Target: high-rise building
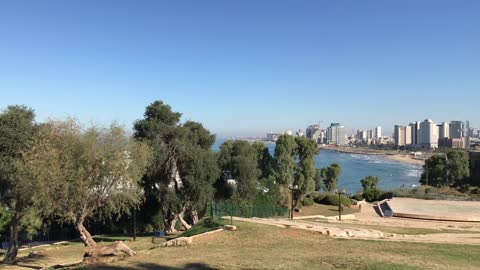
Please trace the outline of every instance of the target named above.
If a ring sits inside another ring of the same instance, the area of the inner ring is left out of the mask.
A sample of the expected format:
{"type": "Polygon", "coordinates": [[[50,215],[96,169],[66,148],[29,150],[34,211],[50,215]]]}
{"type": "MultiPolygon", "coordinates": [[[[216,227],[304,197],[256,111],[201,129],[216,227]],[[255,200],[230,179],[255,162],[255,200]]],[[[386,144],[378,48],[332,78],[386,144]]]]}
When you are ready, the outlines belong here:
{"type": "Polygon", "coordinates": [[[438,128],[436,124],[430,119],[426,119],[426,120],[420,123],[419,138],[419,144],[420,146],[432,149],[434,148],[438,148],[438,128]]]}
{"type": "Polygon", "coordinates": [[[419,124],[418,122],[414,122],[409,124],[411,131],[411,145],[414,146],[418,145],[419,143],[418,137],[419,133],[419,124]]]}
{"type": "Polygon", "coordinates": [[[383,127],[379,126],[375,128],[374,137],[376,139],[380,139],[382,136],[382,128],[383,127]]]}
{"type": "Polygon", "coordinates": [[[327,129],[327,143],[333,145],[341,146],[346,144],[345,130],[344,126],[342,126],[338,123],[332,123],[327,129]]]}
{"type": "Polygon", "coordinates": [[[318,134],[321,128],[320,129],[320,125],[316,124],[314,125],[310,125],[306,130],[306,137],[311,139],[316,140],[315,135],[319,135],[318,134]]]}
{"type": "Polygon", "coordinates": [[[412,127],[410,126],[406,126],[404,127],[405,129],[405,145],[408,146],[412,145],[412,131],[411,133],[412,127]]]}
{"type": "Polygon", "coordinates": [[[465,136],[464,132],[465,126],[463,121],[451,121],[450,125],[449,126],[449,137],[452,138],[461,138],[465,137],[465,136]]]}
{"type": "Polygon", "coordinates": [[[448,123],[446,122],[444,122],[440,125],[438,125],[439,131],[439,138],[441,139],[445,138],[449,138],[450,137],[449,132],[450,127],[448,123]]]}
{"type": "Polygon", "coordinates": [[[307,128],[306,131],[306,137],[311,139],[318,143],[319,144],[325,144],[326,142],[326,131],[325,129],[321,129],[320,125],[316,124],[317,125],[312,125],[307,128]]]}
{"type": "Polygon", "coordinates": [[[406,144],[406,128],[405,126],[395,125],[394,128],[394,140],[395,146],[399,147],[407,145],[406,144]]]}

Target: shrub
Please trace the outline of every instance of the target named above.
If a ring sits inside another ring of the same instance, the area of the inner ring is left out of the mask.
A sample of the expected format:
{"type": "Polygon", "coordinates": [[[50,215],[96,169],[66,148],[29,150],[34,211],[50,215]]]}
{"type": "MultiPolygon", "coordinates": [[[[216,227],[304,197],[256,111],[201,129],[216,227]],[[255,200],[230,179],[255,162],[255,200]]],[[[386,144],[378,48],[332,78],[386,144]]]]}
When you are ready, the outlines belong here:
{"type": "Polygon", "coordinates": [[[326,194],[327,193],[316,192],[314,192],[307,196],[307,197],[311,198],[315,203],[321,203],[321,201],[325,198],[326,194]]]}
{"type": "Polygon", "coordinates": [[[179,235],[175,238],[182,237],[188,237],[196,235],[205,233],[211,231],[213,231],[222,227],[222,224],[210,218],[205,218],[195,225],[190,229],[179,235]]]}
{"type": "MultiPolygon", "coordinates": [[[[337,206],[339,203],[339,198],[338,194],[331,193],[327,193],[324,197],[320,202],[321,204],[328,205],[337,206]]],[[[349,198],[343,195],[341,195],[341,204],[344,206],[351,206],[352,202],[349,198]]]]}
{"type": "Polygon", "coordinates": [[[363,194],[359,193],[355,194],[352,196],[352,200],[353,199],[357,201],[363,201],[364,199],[363,194]]]}
{"type": "Polygon", "coordinates": [[[311,206],[315,203],[313,199],[307,197],[303,199],[302,204],[304,206],[311,206]]]}
{"type": "Polygon", "coordinates": [[[372,202],[380,200],[382,193],[380,190],[376,189],[368,189],[364,191],[363,196],[367,202],[372,202]]]}

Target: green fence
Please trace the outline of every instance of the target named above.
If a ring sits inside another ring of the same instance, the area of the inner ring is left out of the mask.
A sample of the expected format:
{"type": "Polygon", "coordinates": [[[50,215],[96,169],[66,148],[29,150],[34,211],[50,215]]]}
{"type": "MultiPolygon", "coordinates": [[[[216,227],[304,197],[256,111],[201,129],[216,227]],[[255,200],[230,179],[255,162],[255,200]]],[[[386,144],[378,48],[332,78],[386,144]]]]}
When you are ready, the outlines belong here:
{"type": "Polygon", "coordinates": [[[251,218],[255,217],[259,218],[280,217],[288,217],[289,212],[288,208],[281,207],[268,205],[240,205],[225,203],[219,203],[213,202],[209,204],[209,212],[211,217],[215,219],[220,219],[223,217],[230,217],[230,221],[232,222],[232,217],[236,217],[251,218]]]}

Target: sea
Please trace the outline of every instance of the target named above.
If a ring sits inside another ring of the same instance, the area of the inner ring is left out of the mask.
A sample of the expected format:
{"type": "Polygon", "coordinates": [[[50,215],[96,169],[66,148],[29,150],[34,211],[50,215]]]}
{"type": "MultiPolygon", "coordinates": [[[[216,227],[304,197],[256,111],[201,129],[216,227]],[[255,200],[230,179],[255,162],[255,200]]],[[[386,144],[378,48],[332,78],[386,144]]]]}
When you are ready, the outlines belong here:
{"type": "MultiPolygon", "coordinates": [[[[418,185],[422,170],[420,166],[390,160],[383,156],[379,155],[370,155],[343,153],[321,149],[320,154],[315,157],[315,163],[317,168],[322,168],[326,167],[332,163],[338,163],[341,167],[341,173],[338,186],[340,190],[344,189],[348,192],[354,193],[362,190],[360,180],[366,176],[376,176],[380,178],[379,188],[385,190],[395,189],[401,187],[412,188],[418,185]]],[[[216,143],[212,146],[214,151],[219,151],[219,147],[226,139],[217,139],[216,143]]],[[[269,142],[267,145],[272,155],[274,154],[275,144],[269,142]]]]}

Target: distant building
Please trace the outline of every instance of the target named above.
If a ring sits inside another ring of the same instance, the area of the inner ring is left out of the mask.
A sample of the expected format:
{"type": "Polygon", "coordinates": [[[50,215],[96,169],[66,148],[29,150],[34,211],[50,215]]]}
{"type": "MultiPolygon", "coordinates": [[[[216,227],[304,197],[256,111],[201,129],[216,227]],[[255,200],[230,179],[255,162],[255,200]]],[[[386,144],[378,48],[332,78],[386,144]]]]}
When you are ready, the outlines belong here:
{"type": "Polygon", "coordinates": [[[438,128],[436,124],[430,119],[426,119],[426,120],[420,123],[419,138],[419,144],[422,148],[423,147],[431,149],[438,148],[438,128]]]}
{"type": "Polygon", "coordinates": [[[375,128],[374,137],[374,139],[380,139],[382,136],[382,128],[383,127],[379,126],[375,128]]]}
{"type": "Polygon", "coordinates": [[[267,133],[267,141],[274,142],[276,142],[280,136],[282,134],[276,133],[274,133],[270,132],[272,133],[267,133]]]}
{"type": "Polygon", "coordinates": [[[320,125],[310,125],[306,130],[306,137],[311,139],[315,141],[319,144],[323,144],[327,143],[326,140],[326,131],[325,129],[321,129],[320,125]]]}
{"type": "Polygon", "coordinates": [[[293,135],[293,131],[290,129],[289,129],[284,133],[287,135],[292,136],[293,135]]]}
{"type": "Polygon", "coordinates": [[[345,127],[340,125],[339,123],[332,123],[327,129],[327,143],[331,145],[334,145],[341,146],[346,144],[345,129],[345,127]]]}
{"type": "Polygon", "coordinates": [[[304,137],[304,133],[299,129],[300,130],[296,131],[296,136],[299,137],[304,137]]]}
{"type": "Polygon", "coordinates": [[[418,122],[414,122],[409,124],[411,132],[411,145],[413,146],[417,146],[419,143],[418,134],[419,136],[419,124],[418,122]]]}
{"type": "Polygon", "coordinates": [[[462,138],[439,138],[438,143],[438,147],[447,148],[465,148],[465,140],[462,138]]]}
{"type": "Polygon", "coordinates": [[[450,134],[449,129],[450,131],[450,125],[446,122],[444,122],[440,125],[438,125],[439,131],[439,139],[450,138],[450,134]]]}
{"type": "Polygon", "coordinates": [[[319,132],[321,128],[320,125],[316,124],[314,125],[310,125],[306,130],[306,137],[315,140],[319,138],[314,138],[318,136],[320,132],[319,132]]]}
{"type": "Polygon", "coordinates": [[[412,144],[412,137],[411,130],[412,130],[411,126],[405,126],[395,125],[394,128],[394,140],[395,146],[399,147],[408,146],[412,144]]]}
{"type": "Polygon", "coordinates": [[[451,121],[450,125],[449,126],[449,137],[452,138],[461,138],[465,137],[465,136],[464,132],[465,126],[463,121],[451,121]]]}

